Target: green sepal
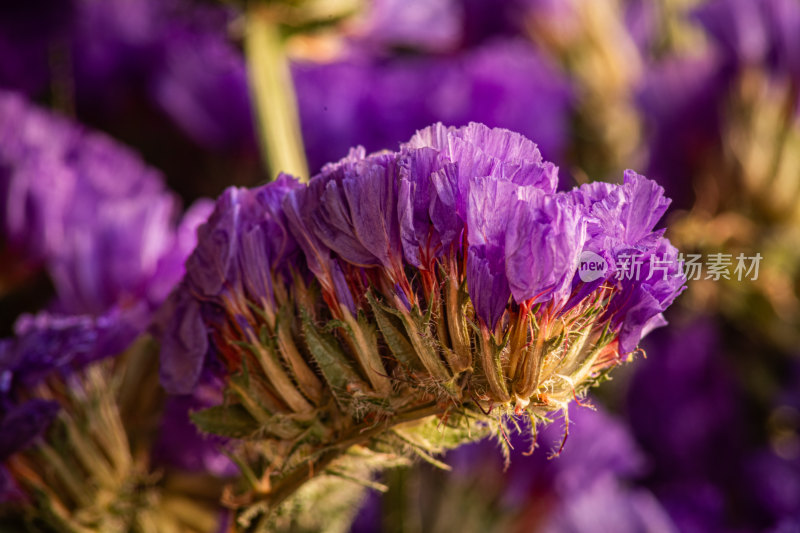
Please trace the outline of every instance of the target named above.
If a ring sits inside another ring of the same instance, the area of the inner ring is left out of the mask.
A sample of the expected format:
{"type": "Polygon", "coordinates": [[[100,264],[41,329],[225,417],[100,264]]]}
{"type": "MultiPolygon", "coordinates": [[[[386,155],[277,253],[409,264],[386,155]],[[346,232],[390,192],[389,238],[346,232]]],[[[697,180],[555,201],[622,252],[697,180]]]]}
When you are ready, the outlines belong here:
{"type": "Polygon", "coordinates": [[[441,384],[445,389],[451,392],[452,377],[440,358],[430,338],[430,327],[416,307],[416,312],[406,313],[387,308],[383,309],[398,317],[403,324],[407,333],[408,338],[421,362],[431,377],[441,384]]]}
{"type": "Polygon", "coordinates": [[[377,302],[371,292],[367,291],[367,298],[372,308],[379,329],[382,335],[384,340],[394,356],[403,368],[410,371],[423,371],[424,367],[417,353],[411,343],[402,329],[404,327],[401,320],[396,314],[390,312],[377,302]]]}
{"type": "Polygon", "coordinates": [[[261,428],[261,424],[240,404],[215,406],[191,413],[190,417],[193,422],[202,432],[232,438],[247,438],[257,434],[261,428]]]}
{"type": "Polygon", "coordinates": [[[356,387],[363,391],[368,390],[368,386],[360,377],[357,372],[350,364],[346,356],[340,349],[337,341],[333,336],[318,329],[312,322],[307,313],[302,312],[302,331],[310,354],[318,366],[329,385],[337,403],[342,409],[346,410],[352,400],[352,392],[348,392],[348,388],[356,387]]]}
{"type": "Polygon", "coordinates": [[[242,366],[242,373],[230,377],[230,383],[235,394],[233,397],[243,401],[256,404],[259,411],[265,412],[268,418],[271,413],[283,411],[285,406],[274,391],[270,390],[270,386],[257,374],[252,374],[249,370],[246,360],[242,366]]]}

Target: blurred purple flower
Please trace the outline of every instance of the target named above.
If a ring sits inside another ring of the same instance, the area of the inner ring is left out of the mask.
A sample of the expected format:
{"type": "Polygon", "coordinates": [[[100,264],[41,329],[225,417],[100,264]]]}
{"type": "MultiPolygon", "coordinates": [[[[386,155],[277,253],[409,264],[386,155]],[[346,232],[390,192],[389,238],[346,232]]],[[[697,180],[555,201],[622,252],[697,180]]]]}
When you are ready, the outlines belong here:
{"type": "Polygon", "coordinates": [[[120,353],[140,332],[130,325],[131,319],[117,309],[99,317],[81,316],[62,316],[45,313],[21,316],[15,325],[15,337],[0,342],[0,398],[13,395],[20,390],[31,388],[51,374],[56,373],[66,376],[94,361],[120,353]]]}
{"type": "Polygon", "coordinates": [[[162,417],[160,433],[152,452],[155,463],[177,468],[190,472],[207,472],[217,476],[234,476],[238,470],[222,451],[226,440],[218,436],[202,434],[190,420],[190,413],[221,403],[221,386],[212,379],[209,379],[190,396],[171,396],[167,398],[162,417]]]}
{"type": "Polygon", "coordinates": [[[366,6],[361,18],[355,25],[354,46],[375,49],[409,48],[437,52],[452,50],[458,46],[461,40],[462,24],[462,5],[456,0],[376,0],[366,6]]]}
{"type": "Polygon", "coordinates": [[[694,15],[726,57],[731,67],[738,68],[750,65],[765,65],[779,73],[787,73],[797,81],[800,76],[800,36],[800,5],[791,0],[765,0],[761,2],[752,2],[745,0],[711,0],[697,7],[694,15]]]}
{"type": "Polygon", "coordinates": [[[648,341],[648,364],[638,367],[629,394],[629,408],[634,434],[646,449],[660,458],[658,465],[665,470],[655,475],[670,478],[679,475],[690,476],[712,465],[700,465],[708,456],[729,454],[736,443],[729,442],[731,432],[736,433],[736,415],[740,399],[733,377],[725,366],[717,327],[711,320],[701,319],[687,326],[665,329],[648,341]],[[665,401],[667,393],[671,401],[665,401]]]}
{"type": "Polygon", "coordinates": [[[229,9],[182,0],[110,0],[102,2],[87,0],[38,0],[31,6],[4,7],[0,50],[8,50],[0,59],[0,86],[22,91],[32,97],[39,97],[52,86],[59,97],[66,98],[86,115],[101,121],[103,116],[120,117],[144,103],[149,113],[156,109],[166,114],[183,133],[201,145],[215,150],[254,151],[256,146],[243,58],[227,35],[227,27],[233,16],[229,9]]]}
{"type": "Polygon", "coordinates": [[[568,113],[572,99],[571,89],[565,77],[529,44],[522,41],[500,41],[450,57],[402,57],[382,59],[360,54],[329,64],[297,63],[293,69],[298,94],[303,132],[311,167],[318,168],[327,161],[338,159],[350,146],[361,144],[369,151],[395,145],[409,138],[416,130],[438,121],[453,124],[465,124],[471,121],[484,123],[488,126],[511,129],[537,141],[542,151],[551,159],[561,159],[567,144],[569,127],[568,113]],[[349,120],[358,115],[359,121],[349,120]]]}
{"type": "MultiPolygon", "coordinates": [[[[445,499],[462,494],[450,486],[476,487],[480,492],[480,498],[467,500],[472,505],[486,505],[487,517],[491,516],[490,507],[495,506],[515,531],[574,532],[658,531],[669,532],[677,531],[669,517],[649,490],[628,488],[627,484],[641,472],[644,466],[642,454],[622,423],[607,414],[580,408],[572,408],[570,436],[562,452],[557,458],[548,459],[547,448],[559,448],[563,436],[559,424],[551,424],[539,430],[536,450],[529,455],[530,443],[516,433],[510,434],[510,462],[508,468],[503,469],[503,458],[494,441],[488,439],[465,445],[448,452],[443,460],[453,467],[452,473],[430,472],[438,490],[446,493],[445,499]]],[[[381,498],[373,492],[362,508],[352,531],[380,531],[381,498]]],[[[435,511],[429,509],[423,517],[435,511]]],[[[398,496],[391,494],[393,503],[398,496]]]]}
{"type": "Polygon", "coordinates": [[[191,11],[185,9],[172,15],[169,26],[163,33],[160,45],[163,49],[163,67],[152,76],[149,89],[154,100],[188,136],[200,145],[211,149],[237,151],[256,149],[253,113],[250,101],[245,64],[241,54],[226,33],[226,26],[232,17],[228,12],[207,6],[191,5],[191,11]]]}
{"type": "MultiPolygon", "coordinates": [[[[731,362],[734,355],[726,350],[724,329],[710,317],[700,317],[658,332],[645,343],[648,354],[648,364],[638,367],[629,391],[628,407],[633,433],[649,455],[650,470],[643,484],[653,490],[681,531],[775,531],[797,522],[798,510],[797,458],[781,457],[765,445],[762,436],[754,436],[743,415],[753,408],[731,362]]],[[[791,399],[778,400],[778,405],[791,405],[791,399]]],[[[797,397],[793,386],[788,386],[789,395],[797,397]]]]}
{"type": "Polygon", "coordinates": [[[710,0],[700,5],[695,13],[695,17],[713,38],[722,50],[729,58],[744,63],[753,64],[763,61],[768,51],[770,34],[763,23],[762,14],[762,3],[745,0],[710,0]]]}
{"type": "Polygon", "coordinates": [[[727,87],[720,59],[714,54],[706,54],[696,57],[672,57],[648,66],[648,73],[638,95],[639,104],[645,123],[649,127],[648,142],[649,153],[648,175],[663,186],[678,208],[688,208],[693,204],[694,198],[692,176],[701,171],[708,162],[709,155],[720,148],[720,102],[727,87]],[[675,135],[675,131],[681,131],[681,135],[675,135]]]}
{"type": "MultiPolygon", "coordinates": [[[[61,406],[56,400],[42,399],[29,395],[38,384],[55,375],[66,378],[92,362],[120,353],[140,332],[130,326],[132,319],[115,310],[101,317],[79,316],[61,316],[44,313],[34,316],[24,315],[16,322],[14,338],[0,340],[0,462],[29,445],[47,429],[56,416],[61,406]]],[[[8,487],[0,487],[0,502],[16,497],[14,481],[4,480],[8,487]]],[[[5,476],[0,465],[0,481],[5,476]]]]}
{"type": "Polygon", "coordinates": [[[183,273],[182,263],[188,251],[194,247],[194,227],[208,210],[207,202],[199,202],[178,226],[178,201],[166,189],[159,173],[148,167],[134,154],[105,136],[85,130],[59,117],[33,107],[20,96],[9,93],[0,94],[0,198],[6,207],[1,229],[9,245],[31,261],[41,261],[49,272],[58,293],[54,308],[63,313],[100,315],[115,306],[132,307],[142,303],[153,308],[160,304],[183,273]]]}
{"type": "Polygon", "coordinates": [[[628,533],[637,533],[645,531],[657,533],[676,533],[680,530],[655,497],[649,491],[629,488],[622,482],[609,476],[599,480],[580,493],[563,499],[560,509],[549,516],[541,530],[548,533],[579,533],[583,532],[628,533]]]}
{"type": "Polygon", "coordinates": [[[773,40],[772,60],[778,65],[784,67],[793,77],[795,81],[800,80],[800,4],[791,0],[767,0],[764,4],[765,17],[773,40]]]}

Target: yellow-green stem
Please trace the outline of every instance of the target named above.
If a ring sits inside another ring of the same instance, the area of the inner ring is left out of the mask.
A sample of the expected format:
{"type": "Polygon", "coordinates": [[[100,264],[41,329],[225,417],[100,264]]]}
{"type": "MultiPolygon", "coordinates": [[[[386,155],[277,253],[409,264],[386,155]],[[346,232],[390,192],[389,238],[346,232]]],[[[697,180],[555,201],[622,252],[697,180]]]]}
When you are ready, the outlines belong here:
{"type": "Polygon", "coordinates": [[[274,179],[279,172],[287,172],[307,182],[308,170],[300,127],[298,109],[284,41],[278,23],[270,17],[266,9],[257,7],[250,10],[246,17],[245,48],[250,89],[255,108],[257,126],[262,156],[270,179],[274,179]]]}

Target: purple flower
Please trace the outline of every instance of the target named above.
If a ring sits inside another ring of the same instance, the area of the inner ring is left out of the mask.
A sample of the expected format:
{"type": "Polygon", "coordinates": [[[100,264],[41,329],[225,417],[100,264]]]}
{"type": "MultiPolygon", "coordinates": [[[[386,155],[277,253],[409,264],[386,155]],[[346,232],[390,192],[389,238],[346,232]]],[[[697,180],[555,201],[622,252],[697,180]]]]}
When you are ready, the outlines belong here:
{"type": "Polygon", "coordinates": [[[69,199],[76,187],[74,174],[62,165],[60,159],[74,136],[65,121],[51,121],[47,115],[30,107],[24,99],[12,93],[0,93],[0,141],[0,196],[5,206],[2,224],[3,233],[10,246],[17,248],[34,260],[40,260],[57,249],[63,238],[63,228],[60,222],[68,213],[69,199]]]}
{"type": "Polygon", "coordinates": [[[504,313],[511,294],[503,266],[502,251],[494,250],[483,247],[470,247],[468,254],[466,278],[470,296],[477,315],[492,331],[504,313]]]}
{"type": "Polygon", "coordinates": [[[572,280],[578,266],[578,261],[586,236],[586,221],[580,208],[565,194],[546,196],[535,189],[514,203],[509,216],[509,223],[505,237],[506,271],[512,294],[518,303],[526,302],[537,303],[551,299],[561,304],[569,296],[572,280]]]}
{"type": "Polygon", "coordinates": [[[475,177],[490,177],[495,180],[510,182],[517,185],[535,187],[547,193],[553,193],[558,185],[557,167],[551,163],[544,161],[536,144],[519,134],[508,130],[488,127],[482,124],[473,123],[461,128],[445,127],[440,123],[418,131],[404,147],[411,149],[429,147],[439,151],[445,159],[457,164],[457,184],[458,190],[457,211],[465,220],[471,180],[475,177]]]}
{"type": "Polygon", "coordinates": [[[15,94],[1,93],[0,101],[0,197],[7,207],[1,229],[10,245],[20,250],[24,257],[43,262],[53,280],[57,294],[56,309],[67,314],[101,314],[115,306],[134,306],[140,302],[153,307],[159,305],[182,274],[182,264],[187,248],[193,246],[193,238],[184,234],[192,232],[196,214],[192,212],[181,226],[177,225],[178,205],[174,196],[166,190],[159,174],[147,166],[135,155],[103,135],[86,131],[61,118],[37,109],[15,94]]]}
{"type": "Polygon", "coordinates": [[[314,225],[312,217],[321,204],[321,199],[325,185],[325,181],[321,179],[311,181],[307,187],[296,190],[287,195],[283,204],[283,209],[291,232],[303,253],[307,267],[315,275],[327,297],[342,303],[352,311],[356,309],[350,292],[347,287],[341,267],[334,260],[329,249],[321,240],[312,229],[314,225]]]}
{"type": "Polygon", "coordinates": [[[120,353],[139,334],[138,330],[129,324],[137,322],[129,318],[126,314],[140,312],[134,309],[127,311],[114,310],[100,317],[80,316],[62,316],[45,313],[21,316],[15,324],[15,338],[4,340],[0,346],[0,399],[3,395],[14,394],[18,389],[31,388],[53,372],[68,375],[94,361],[120,353]]]}
{"type": "Polygon", "coordinates": [[[181,279],[185,272],[184,263],[194,249],[197,243],[197,231],[200,225],[208,218],[214,207],[214,202],[208,199],[198,199],[186,210],[175,229],[174,236],[171,240],[171,248],[159,259],[156,270],[147,283],[147,301],[158,304],[166,300],[171,291],[181,279]]]}
{"type": "Polygon", "coordinates": [[[209,346],[208,333],[202,316],[200,303],[192,296],[185,281],[177,286],[156,315],[157,332],[161,340],[160,363],[160,380],[166,390],[174,394],[188,394],[198,381],[202,371],[206,353],[209,346]]]}
{"type": "Polygon", "coordinates": [[[304,188],[300,182],[288,175],[282,174],[268,187],[262,187],[255,191],[256,204],[266,215],[259,219],[259,224],[267,240],[267,247],[270,254],[272,267],[278,269],[293,259],[300,250],[288,228],[288,220],[283,210],[283,202],[285,197],[293,191],[304,188]]]}
{"type": "Polygon", "coordinates": [[[190,413],[221,402],[219,384],[204,383],[192,396],[171,396],[167,398],[162,417],[160,433],[152,453],[156,463],[190,472],[205,472],[220,476],[233,476],[236,472],[235,465],[221,452],[226,440],[212,435],[202,435],[190,421],[190,413]]]}
{"type": "Polygon", "coordinates": [[[571,191],[573,201],[582,206],[587,216],[587,240],[585,249],[598,254],[606,261],[608,268],[604,276],[582,285],[576,276],[573,282],[577,287],[570,300],[574,303],[607,281],[612,281],[619,288],[604,315],[619,329],[620,353],[629,353],[650,330],[666,323],[660,315],[684,289],[685,279],[677,260],[678,253],[663,236],[663,230],[653,230],[670,203],[665,197],[663,188],[632,171],[626,171],[624,184],[620,187],[598,182],[586,185],[571,191]]]}
{"type": "Polygon", "coordinates": [[[368,155],[359,147],[302,185],[287,177],[254,190],[231,188],[224,192],[207,222],[199,230],[198,246],[187,262],[187,274],[160,312],[162,347],[161,380],[170,393],[191,393],[207,365],[218,364],[232,380],[229,393],[248,399],[247,383],[269,383],[266,411],[304,413],[323,406],[328,391],[337,400],[329,406],[361,421],[362,411],[347,411],[364,393],[386,398],[403,392],[392,387],[392,379],[430,379],[458,389],[457,375],[471,367],[476,381],[469,385],[488,410],[499,404],[518,413],[530,408],[562,408],[586,387],[588,379],[624,360],[619,356],[633,351],[641,337],[663,322],[661,314],[680,292],[685,280],[678,270],[677,252],[655,227],[668,205],[661,187],[630,171],[623,185],[595,184],[557,194],[557,167],[543,159],[535,144],[517,133],[473,123],[458,129],[437,124],[419,131],[397,151],[368,155]],[[576,281],[578,257],[585,250],[596,250],[613,261],[635,252],[643,278],[613,278],[614,270],[594,284],[576,281]],[[567,373],[535,363],[551,357],[550,350],[560,352],[551,359],[567,373]]]}
{"type": "Polygon", "coordinates": [[[501,236],[505,230],[508,213],[503,208],[509,206],[518,184],[550,192],[554,191],[557,181],[556,167],[543,161],[536,145],[518,134],[505,130],[492,130],[481,124],[473,124],[462,128],[445,128],[441,123],[419,131],[401,150],[405,153],[401,175],[401,232],[406,259],[414,265],[426,268],[419,255],[423,251],[428,261],[445,252],[448,246],[458,238],[465,221],[470,230],[469,245],[488,245],[502,251],[501,236]],[[503,187],[502,197],[497,197],[495,187],[503,187]],[[472,183],[475,177],[487,178],[472,183]]]}
{"type": "Polygon", "coordinates": [[[695,11],[694,16],[707,31],[728,60],[729,65],[736,69],[749,65],[765,65],[780,73],[786,73],[796,79],[800,74],[800,53],[798,53],[798,31],[800,27],[800,7],[795,2],[783,0],[766,0],[762,2],[749,2],[745,0],[713,0],[703,4],[695,11]]]}
{"type": "Polygon", "coordinates": [[[504,312],[511,295],[505,266],[505,236],[512,205],[518,189],[513,183],[485,178],[473,178],[469,188],[469,203],[466,209],[469,246],[467,264],[467,286],[477,314],[492,331],[504,312]]]}
{"type": "Polygon", "coordinates": [[[717,55],[709,53],[696,57],[670,57],[659,63],[650,65],[638,95],[639,105],[644,119],[651,129],[648,141],[649,149],[648,176],[660,183],[680,208],[688,208],[695,201],[692,178],[706,162],[710,152],[720,148],[720,103],[728,86],[721,62],[717,55]],[[683,133],[679,137],[674,134],[678,129],[683,133]]]}
{"type": "Polygon", "coordinates": [[[198,245],[186,261],[186,277],[175,288],[157,314],[154,333],[161,338],[161,382],[173,394],[188,394],[198,382],[205,365],[210,335],[228,327],[223,309],[231,313],[234,318],[248,312],[245,298],[275,311],[273,288],[275,275],[287,276],[289,262],[295,260],[299,249],[289,230],[289,219],[282,208],[285,199],[302,186],[290,176],[282,175],[277,180],[257,189],[229,188],[221,195],[207,221],[198,228],[198,245]]]}
{"type": "Polygon", "coordinates": [[[400,233],[406,260],[420,269],[430,269],[433,260],[447,251],[452,244],[458,240],[463,229],[463,224],[455,209],[457,194],[457,165],[443,159],[438,151],[429,148],[407,150],[401,157],[398,191],[398,212],[400,219],[400,233]]]}
{"type": "Polygon", "coordinates": [[[414,0],[410,1],[392,0],[378,0],[368,5],[362,21],[356,25],[356,40],[353,46],[375,48],[416,48],[431,51],[444,51],[455,48],[461,39],[461,8],[455,0],[414,0]]]}
{"type": "MultiPolygon", "coordinates": [[[[506,130],[493,129],[474,123],[462,128],[446,128],[440,123],[418,132],[403,148],[413,153],[418,152],[439,165],[449,162],[452,166],[427,173],[434,177],[428,187],[419,187],[415,200],[433,207],[440,190],[443,194],[438,202],[452,215],[453,207],[468,229],[468,255],[467,276],[470,295],[480,318],[493,330],[502,315],[510,296],[505,250],[508,224],[512,217],[518,196],[525,196],[523,189],[531,191],[529,195],[553,193],[557,183],[557,167],[543,161],[536,145],[522,136],[506,130]],[[431,148],[439,154],[435,159],[431,148]]],[[[420,260],[415,256],[414,243],[418,247],[429,239],[424,228],[434,223],[432,211],[428,216],[417,208],[417,229],[412,237],[404,230],[405,242],[412,241],[406,247],[406,255],[412,263],[420,260]]],[[[440,226],[453,228],[451,232],[454,238],[458,235],[457,222],[452,218],[440,226]]]]}
{"type": "MultiPolygon", "coordinates": [[[[92,362],[118,354],[140,333],[129,325],[134,321],[115,310],[101,317],[79,316],[58,316],[45,313],[34,316],[24,315],[15,323],[15,337],[0,341],[0,462],[29,445],[47,429],[56,416],[61,407],[58,401],[39,398],[31,392],[43,382],[56,376],[67,378],[92,362]]],[[[0,499],[13,496],[13,491],[0,491],[0,499]]]]}
{"type": "Polygon", "coordinates": [[[654,328],[667,324],[662,314],[685,288],[685,279],[678,261],[678,251],[665,240],[661,239],[656,247],[649,255],[641,256],[632,254],[632,261],[642,260],[641,267],[632,274],[639,279],[624,279],[620,292],[614,298],[605,312],[612,317],[612,322],[620,328],[619,341],[621,353],[629,353],[633,351],[641,339],[654,328]]]}
{"type": "Polygon", "coordinates": [[[242,199],[251,200],[249,191],[229,187],[221,196],[208,220],[198,228],[198,245],[186,262],[188,278],[193,288],[206,296],[215,296],[221,291],[226,280],[230,278],[235,267],[234,260],[237,248],[238,227],[241,221],[243,209],[242,199]]]}
{"type": "Polygon", "coordinates": [[[361,144],[368,150],[378,150],[406,140],[417,130],[438,121],[450,124],[465,124],[472,121],[481,122],[493,127],[509,128],[537,141],[542,151],[551,159],[559,160],[564,154],[568,140],[569,122],[568,115],[572,100],[572,91],[564,76],[527,42],[506,40],[486,45],[448,57],[406,56],[387,58],[374,57],[366,49],[333,63],[297,62],[293,68],[299,104],[304,139],[312,168],[319,168],[326,162],[338,158],[351,146],[361,144]],[[358,121],[349,120],[353,116],[360,116],[358,121]]]}
{"type": "Polygon", "coordinates": [[[361,266],[383,265],[387,270],[399,276],[402,269],[402,254],[397,217],[397,158],[393,155],[376,154],[365,158],[362,151],[351,151],[351,155],[337,163],[325,167],[312,181],[320,181],[324,184],[319,206],[312,216],[314,231],[318,239],[347,262],[361,266]]]}
{"type": "Polygon", "coordinates": [[[587,246],[599,246],[601,242],[620,248],[652,246],[662,233],[652,231],[666,210],[671,200],[664,197],[664,188],[632,171],[628,170],[625,174],[623,186],[619,187],[607,183],[597,182],[582,186],[573,192],[576,201],[585,207],[588,215],[587,232],[590,240],[587,246]]]}

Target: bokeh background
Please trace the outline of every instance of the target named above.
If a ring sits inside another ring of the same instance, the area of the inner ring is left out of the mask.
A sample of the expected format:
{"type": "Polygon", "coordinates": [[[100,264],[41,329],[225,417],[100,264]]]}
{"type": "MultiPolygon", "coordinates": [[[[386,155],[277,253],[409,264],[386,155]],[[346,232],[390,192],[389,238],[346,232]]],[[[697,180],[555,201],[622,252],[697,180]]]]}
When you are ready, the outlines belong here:
{"type": "MultiPolygon", "coordinates": [[[[673,201],[664,224],[673,243],[686,254],[762,255],[757,279],[735,279],[706,279],[706,269],[669,311],[669,325],[649,335],[635,364],[622,368],[582,406],[571,406],[568,440],[559,458],[547,458],[568,429],[560,418],[539,436],[537,449],[529,455],[530,442],[516,441],[507,468],[496,441],[465,446],[442,459],[453,467],[450,473],[426,464],[386,473],[357,516],[352,531],[418,532],[481,531],[635,532],[640,531],[800,531],[800,115],[800,2],[796,0],[461,0],[288,1],[276,14],[284,31],[307,160],[312,174],[359,143],[369,150],[395,147],[418,129],[437,121],[456,126],[474,121],[518,131],[537,142],[545,158],[560,166],[562,188],[593,180],[621,181],[623,169],[632,168],[659,182],[673,201]]],[[[261,164],[242,42],[244,5],[184,0],[29,0],[0,7],[0,87],[126,144],[164,179],[186,207],[201,197],[215,197],[228,185],[255,186],[269,178],[261,164]]],[[[14,224],[20,208],[4,180],[0,208],[0,334],[7,336],[20,313],[38,310],[60,290],[59,279],[28,246],[30,226],[14,224]]],[[[0,108],[0,177],[13,171],[15,116],[11,107],[0,108]]],[[[45,146],[52,131],[41,131],[45,146]]]]}

